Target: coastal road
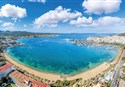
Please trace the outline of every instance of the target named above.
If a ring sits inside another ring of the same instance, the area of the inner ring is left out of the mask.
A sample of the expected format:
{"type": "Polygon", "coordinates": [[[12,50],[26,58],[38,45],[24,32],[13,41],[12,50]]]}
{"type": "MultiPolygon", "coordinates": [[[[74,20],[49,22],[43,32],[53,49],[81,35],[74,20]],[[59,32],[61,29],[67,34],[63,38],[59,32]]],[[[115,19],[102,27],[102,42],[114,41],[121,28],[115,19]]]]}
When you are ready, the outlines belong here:
{"type": "Polygon", "coordinates": [[[112,79],[111,87],[118,87],[119,81],[120,79],[119,78],[120,72],[122,68],[123,63],[122,60],[123,55],[124,57],[125,51],[125,50],[124,50],[121,55],[118,63],[115,71],[113,81],[112,79]]]}

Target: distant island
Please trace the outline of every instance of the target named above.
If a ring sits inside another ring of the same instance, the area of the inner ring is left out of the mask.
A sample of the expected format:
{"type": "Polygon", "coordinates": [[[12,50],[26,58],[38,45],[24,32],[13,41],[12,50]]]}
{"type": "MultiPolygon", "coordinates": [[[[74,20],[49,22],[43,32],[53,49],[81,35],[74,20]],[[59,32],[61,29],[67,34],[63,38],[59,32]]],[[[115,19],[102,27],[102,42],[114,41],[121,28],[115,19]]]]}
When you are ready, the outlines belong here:
{"type": "Polygon", "coordinates": [[[10,46],[21,45],[23,44],[21,43],[19,43],[15,41],[19,38],[27,38],[40,37],[51,37],[56,35],[58,34],[41,33],[35,33],[23,31],[0,31],[0,41],[1,39],[0,47],[2,52],[3,50],[3,49],[10,46]]]}

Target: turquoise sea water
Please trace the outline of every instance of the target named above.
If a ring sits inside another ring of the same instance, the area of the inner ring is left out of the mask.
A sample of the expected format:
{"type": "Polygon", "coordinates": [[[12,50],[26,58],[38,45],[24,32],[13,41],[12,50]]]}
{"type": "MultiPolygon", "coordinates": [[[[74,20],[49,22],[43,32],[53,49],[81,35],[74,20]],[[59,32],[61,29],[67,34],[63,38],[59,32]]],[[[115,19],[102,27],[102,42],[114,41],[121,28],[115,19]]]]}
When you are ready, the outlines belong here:
{"type": "MultiPolygon", "coordinates": [[[[79,73],[79,72],[87,70],[96,66],[104,62],[112,61],[115,57],[117,54],[117,49],[111,46],[105,46],[97,48],[92,47],[88,46],[77,46],[73,44],[69,41],[66,39],[84,39],[91,36],[104,36],[101,34],[61,34],[61,35],[53,37],[45,38],[28,38],[18,39],[17,41],[24,43],[24,46],[20,46],[10,47],[7,49],[7,53],[15,60],[30,67],[38,70],[41,71],[53,73],[62,74],[67,74],[69,75],[79,73]]],[[[103,34],[106,35],[108,34],[103,34]]]]}

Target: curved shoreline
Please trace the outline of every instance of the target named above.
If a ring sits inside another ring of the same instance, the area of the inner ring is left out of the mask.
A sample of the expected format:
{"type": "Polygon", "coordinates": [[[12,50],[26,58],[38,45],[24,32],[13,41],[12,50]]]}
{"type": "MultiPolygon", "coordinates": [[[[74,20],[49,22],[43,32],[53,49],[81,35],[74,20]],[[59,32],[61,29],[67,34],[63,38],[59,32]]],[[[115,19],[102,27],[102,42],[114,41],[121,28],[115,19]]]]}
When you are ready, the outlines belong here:
{"type": "Polygon", "coordinates": [[[107,63],[105,62],[100,65],[96,67],[91,69],[84,72],[79,73],[73,76],[63,76],[56,74],[42,72],[32,69],[31,68],[17,62],[10,57],[7,53],[3,53],[3,55],[5,58],[7,60],[13,64],[24,70],[25,70],[30,73],[36,75],[34,76],[38,76],[46,79],[52,80],[50,81],[62,80],[66,79],[67,80],[71,80],[81,78],[84,80],[86,80],[96,76],[97,74],[101,73],[105,70],[110,67],[110,64],[116,64],[119,60],[120,59],[123,52],[123,49],[119,48],[118,51],[118,53],[116,57],[113,62],[109,63],[107,63]]]}

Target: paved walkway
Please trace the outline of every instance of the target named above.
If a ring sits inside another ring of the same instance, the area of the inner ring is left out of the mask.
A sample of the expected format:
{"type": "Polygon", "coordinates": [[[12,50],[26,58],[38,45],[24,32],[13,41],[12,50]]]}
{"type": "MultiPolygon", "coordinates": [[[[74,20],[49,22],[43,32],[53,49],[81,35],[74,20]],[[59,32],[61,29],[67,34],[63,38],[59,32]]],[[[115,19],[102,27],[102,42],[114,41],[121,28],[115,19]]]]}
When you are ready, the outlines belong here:
{"type": "MultiPolygon", "coordinates": [[[[125,54],[125,49],[121,55],[120,59],[117,65],[116,71],[114,75],[114,77],[111,84],[111,87],[118,87],[119,83],[119,79],[120,71],[122,68],[123,63],[122,58],[125,54]]],[[[125,85],[123,86],[125,87],[125,85]]]]}

